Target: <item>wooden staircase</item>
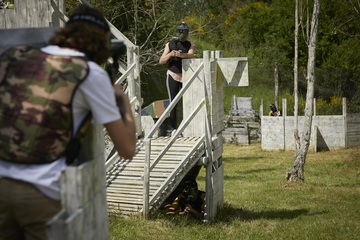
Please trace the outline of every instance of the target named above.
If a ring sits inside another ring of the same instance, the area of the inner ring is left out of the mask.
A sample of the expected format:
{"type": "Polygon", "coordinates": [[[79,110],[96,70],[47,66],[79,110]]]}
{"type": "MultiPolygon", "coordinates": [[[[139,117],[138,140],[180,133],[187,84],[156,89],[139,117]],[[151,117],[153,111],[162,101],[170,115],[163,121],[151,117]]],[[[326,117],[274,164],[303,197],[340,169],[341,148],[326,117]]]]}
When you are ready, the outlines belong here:
{"type": "MultiPolygon", "coordinates": [[[[145,148],[141,141],[139,144],[139,150],[135,157],[131,161],[118,158],[106,164],[107,200],[110,213],[125,215],[129,215],[143,212],[144,201],[145,197],[144,179],[145,157],[145,148]]],[[[185,138],[180,136],[174,143],[156,165],[150,173],[149,186],[149,208],[151,212],[159,208],[180,182],[188,171],[194,166],[205,153],[204,138],[197,137],[185,138]]],[[[169,137],[160,137],[151,140],[151,146],[150,164],[164,148],[170,139],[169,137]]]]}

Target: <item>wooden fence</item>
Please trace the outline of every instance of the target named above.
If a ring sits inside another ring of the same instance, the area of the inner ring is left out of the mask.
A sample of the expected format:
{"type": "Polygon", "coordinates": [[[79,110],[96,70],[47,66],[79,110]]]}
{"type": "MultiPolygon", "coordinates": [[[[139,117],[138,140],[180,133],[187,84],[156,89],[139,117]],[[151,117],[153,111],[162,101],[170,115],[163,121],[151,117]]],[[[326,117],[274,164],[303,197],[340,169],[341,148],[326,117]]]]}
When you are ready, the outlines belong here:
{"type": "MultiPolygon", "coordinates": [[[[105,240],[109,238],[108,231],[108,219],[106,196],[106,182],[103,126],[94,126],[92,130],[88,132],[81,152],[77,164],[72,166],[68,166],[62,173],[61,180],[61,197],[62,209],[47,225],[48,238],[54,240],[87,240],[92,239],[101,240],[105,240]]],[[[19,44],[30,44],[38,46],[43,46],[56,28],[62,25],[64,18],[64,0],[51,1],[45,0],[15,0],[14,5],[14,9],[4,9],[0,10],[0,36],[1,40],[0,47],[0,53],[9,46],[19,44]]]]}
{"type": "Polygon", "coordinates": [[[65,1],[63,0],[23,0],[14,0],[14,9],[0,9],[0,29],[27,28],[35,28],[44,27],[61,26],[62,22],[59,17],[59,12],[64,12],[64,7],[65,1]]]}
{"type": "Polygon", "coordinates": [[[104,139],[103,126],[97,125],[92,128],[88,133],[86,137],[76,165],[67,167],[62,173],[61,182],[61,197],[62,209],[48,224],[48,238],[52,240],[108,240],[108,226],[106,194],[106,186],[104,150],[104,139]]]}

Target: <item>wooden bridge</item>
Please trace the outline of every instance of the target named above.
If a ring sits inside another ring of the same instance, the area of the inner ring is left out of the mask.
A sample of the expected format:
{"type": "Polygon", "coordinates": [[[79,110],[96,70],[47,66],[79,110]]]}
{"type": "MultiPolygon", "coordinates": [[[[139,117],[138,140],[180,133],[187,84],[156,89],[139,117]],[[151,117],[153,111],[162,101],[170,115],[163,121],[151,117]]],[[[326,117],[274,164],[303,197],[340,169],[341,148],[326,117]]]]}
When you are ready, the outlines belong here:
{"type": "MultiPolygon", "coordinates": [[[[53,239],[108,239],[108,229],[107,218],[108,210],[113,213],[122,214],[142,214],[147,218],[153,212],[160,208],[165,199],[170,195],[193,166],[198,165],[204,166],[206,170],[205,184],[206,202],[204,221],[210,221],[214,219],[218,210],[223,204],[223,181],[224,165],[221,158],[223,147],[223,141],[221,133],[223,129],[223,85],[230,85],[247,86],[247,58],[222,58],[222,51],[203,51],[203,58],[183,60],[183,88],[166,109],[157,121],[145,132],[142,124],[141,107],[139,48],[133,44],[111,24],[112,34],[118,39],[124,42],[127,47],[127,62],[120,64],[121,77],[116,80],[116,84],[127,81],[128,85],[127,93],[129,97],[136,123],[138,139],[138,152],[132,161],[122,159],[116,153],[111,155],[111,143],[106,145],[109,151],[104,150],[104,140],[108,137],[101,126],[95,126],[89,133],[86,139],[86,144],[79,157],[82,163],[77,166],[68,166],[62,175],[62,188],[61,192],[63,209],[49,224],[49,236],[53,239]],[[175,134],[170,137],[158,137],[156,133],[160,126],[182,97],[184,106],[183,119],[175,134]]],[[[64,13],[64,3],[60,0],[50,3],[44,0],[34,1],[30,0],[16,1],[14,12],[0,12],[5,15],[4,28],[38,28],[30,31],[48,32],[53,30],[44,28],[61,25],[67,18],[64,13]],[[13,20],[12,16],[42,8],[46,11],[51,11],[41,16],[51,16],[51,20],[43,19],[36,24],[33,20],[31,25],[26,26],[27,19],[13,20]]],[[[0,30],[0,35],[5,34],[4,30],[0,30]]],[[[81,0],[82,3],[89,4],[87,1],[81,0]]]]}

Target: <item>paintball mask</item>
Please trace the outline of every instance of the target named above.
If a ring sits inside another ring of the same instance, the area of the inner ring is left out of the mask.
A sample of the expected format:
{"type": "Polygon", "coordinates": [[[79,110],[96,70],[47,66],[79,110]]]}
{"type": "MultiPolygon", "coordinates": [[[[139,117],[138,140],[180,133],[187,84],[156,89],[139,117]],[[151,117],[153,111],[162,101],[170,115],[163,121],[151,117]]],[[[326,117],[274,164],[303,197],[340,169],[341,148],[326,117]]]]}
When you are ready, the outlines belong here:
{"type": "Polygon", "coordinates": [[[277,112],[277,109],[275,105],[273,104],[270,105],[270,110],[273,112],[277,112]]]}
{"type": "Polygon", "coordinates": [[[181,23],[181,24],[177,26],[176,30],[177,36],[178,37],[180,41],[186,41],[188,37],[189,31],[189,29],[186,23],[184,22],[181,23]]]}
{"type": "Polygon", "coordinates": [[[186,183],[185,181],[185,186],[183,192],[183,196],[185,199],[186,203],[192,202],[196,199],[198,192],[198,187],[196,181],[187,181],[186,183]]]}

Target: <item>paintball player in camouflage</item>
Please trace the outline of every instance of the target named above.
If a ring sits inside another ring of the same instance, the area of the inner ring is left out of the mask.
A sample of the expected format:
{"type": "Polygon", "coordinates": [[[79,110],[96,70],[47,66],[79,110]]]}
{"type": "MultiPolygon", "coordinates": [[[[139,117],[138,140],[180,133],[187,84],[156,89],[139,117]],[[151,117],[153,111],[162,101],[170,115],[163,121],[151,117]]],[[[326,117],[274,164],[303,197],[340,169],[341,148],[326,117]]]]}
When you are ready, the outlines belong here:
{"type": "Polygon", "coordinates": [[[60,193],[60,175],[67,165],[73,163],[76,158],[83,134],[93,122],[104,125],[119,155],[127,159],[132,159],[135,153],[136,143],[135,125],[128,98],[120,86],[113,86],[106,71],[100,67],[110,56],[110,35],[109,26],[99,10],[81,4],[73,13],[64,27],[59,30],[49,41],[50,45],[40,49],[28,46],[18,46],[10,48],[0,56],[0,240],[35,239],[46,239],[45,223],[61,210],[60,193]]]}

